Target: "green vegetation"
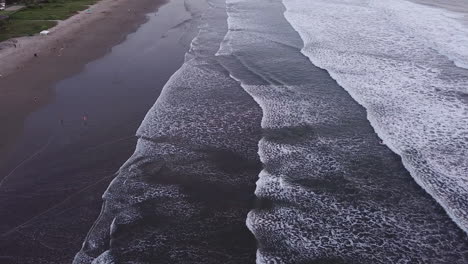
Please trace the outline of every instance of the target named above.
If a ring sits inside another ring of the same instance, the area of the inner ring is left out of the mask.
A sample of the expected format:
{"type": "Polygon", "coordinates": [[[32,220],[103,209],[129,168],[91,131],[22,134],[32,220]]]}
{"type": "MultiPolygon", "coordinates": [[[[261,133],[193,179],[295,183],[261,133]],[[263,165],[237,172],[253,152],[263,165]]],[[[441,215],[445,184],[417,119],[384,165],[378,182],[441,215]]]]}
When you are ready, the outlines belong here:
{"type": "Polygon", "coordinates": [[[15,12],[2,10],[1,12],[0,10],[0,16],[6,16],[4,15],[8,16],[12,14],[13,13],[15,12]]]}
{"type": "Polygon", "coordinates": [[[63,20],[75,14],[79,11],[84,10],[97,1],[93,0],[49,0],[48,2],[40,4],[30,5],[25,9],[12,15],[11,18],[17,20],[63,20]]]}
{"type": "Polygon", "coordinates": [[[20,20],[15,21],[10,21],[5,23],[0,31],[0,41],[6,40],[10,38],[33,35],[43,30],[49,29],[58,23],[55,21],[40,21],[20,20]]]}
{"type": "Polygon", "coordinates": [[[89,5],[93,4],[98,0],[49,0],[44,2],[35,4],[27,4],[26,8],[16,12],[0,11],[0,16],[7,15],[10,19],[0,21],[0,41],[15,37],[26,36],[35,34],[43,30],[49,29],[57,24],[56,20],[63,20],[75,14],[79,11],[87,9],[89,5]]]}

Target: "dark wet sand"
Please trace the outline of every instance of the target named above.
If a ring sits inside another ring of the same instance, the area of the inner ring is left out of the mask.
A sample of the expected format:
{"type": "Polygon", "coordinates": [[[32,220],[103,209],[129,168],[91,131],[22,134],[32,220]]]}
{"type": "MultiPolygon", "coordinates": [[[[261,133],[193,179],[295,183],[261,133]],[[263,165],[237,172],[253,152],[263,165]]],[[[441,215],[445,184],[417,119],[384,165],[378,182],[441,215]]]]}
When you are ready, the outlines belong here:
{"type": "Polygon", "coordinates": [[[61,57],[39,56],[36,61],[26,68],[0,80],[0,172],[0,216],[0,263],[70,263],[78,250],[100,210],[102,202],[101,196],[118,169],[133,152],[136,140],[134,134],[147,111],[157,98],[168,78],[180,67],[191,39],[195,33],[188,27],[172,28],[180,22],[175,18],[159,18],[152,14],[149,21],[140,27],[148,18],[144,15],[157,9],[164,1],[142,0],[137,2],[128,2],[127,6],[116,6],[114,14],[106,14],[98,24],[79,38],[63,40],[68,50],[61,57]],[[130,6],[136,14],[131,17],[125,16],[130,6]],[[136,33],[127,35],[137,29],[136,33]]]}

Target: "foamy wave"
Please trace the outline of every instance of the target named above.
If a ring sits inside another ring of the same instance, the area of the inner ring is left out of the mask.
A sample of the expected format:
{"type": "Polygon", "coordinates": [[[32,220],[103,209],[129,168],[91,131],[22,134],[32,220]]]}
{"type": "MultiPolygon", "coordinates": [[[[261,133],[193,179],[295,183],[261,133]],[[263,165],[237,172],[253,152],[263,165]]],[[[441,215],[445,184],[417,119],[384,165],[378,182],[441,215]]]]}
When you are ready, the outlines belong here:
{"type": "Polygon", "coordinates": [[[445,55],[459,67],[468,68],[468,26],[463,24],[466,14],[454,12],[438,8],[426,6],[403,0],[386,1],[372,0],[368,4],[378,12],[383,12],[402,30],[407,34],[420,40],[422,44],[427,45],[435,49],[441,54],[445,55]]]}
{"type": "Polygon", "coordinates": [[[185,62],[166,84],[159,98],[147,114],[137,133],[139,137],[135,153],[120,169],[118,174],[104,194],[104,205],[101,213],[87,237],[81,250],[75,258],[74,263],[152,263],[156,260],[161,263],[252,263],[255,244],[244,223],[252,199],[255,179],[258,169],[256,146],[260,136],[258,127],[261,112],[252,100],[215,60],[214,56],[226,31],[224,1],[208,0],[204,14],[194,22],[202,24],[199,33],[192,43],[185,62]]]}
{"type": "Polygon", "coordinates": [[[392,150],[401,156],[405,165],[418,183],[437,200],[460,227],[468,232],[468,123],[468,72],[455,66],[431,47],[447,51],[460,63],[465,61],[468,50],[457,48],[468,37],[467,30],[451,23],[455,28],[446,29],[449,20],[433,9],[398,1],[385,2],[369,1],[325,1],[285,0],[286,18],[299,33],[304,41],[303,53],[309,57],[314,64],[324,69],[361,104],[367,109],[369,119],[379,135],[392,150]],[[420,19],[419,10],[424,18],[422,22],[415,22],[420,19]],[[444,37],[447,43],[442,45],[444,37]],[[413,14],[411,19],[409,13],[413,14]]]}
{"type": "MultiPolygon", "coordinates": [[[[217,54],[223,61],[230,73],[263,109],[262,127],[265,135],[259,144],[259,154],[264,167],[257,182],[256,194],[260,201],[257,208],[250,212],[246,224],[258,239],[257,263],[400,263],[415,262],[465,263],[466,259],[462,256],[467,244],[461,237],[465,234],[442,212],[437,204],[416,185],[392,152],[381,144],[369,124],[364,111],[327,73],[313,66],[308,58],[299,52],[304,43],[282,15],[285,9],[280,1],[256,0],[227,0],[229,30],[217,54]],[[438,245],[457,244],[457,250],[448,250],[438,245]]],[[[307,20],[312,28],[317,26],[326,33],[331,26],[335,31],[344,25],[331,23],[325,26],[307,20]]],[[[319,6],[307,2],[301,5],[301,14],[308,20],[310,10],[303,8],[311,5],[317,9],[314,14],[321,11],[319,6]]],[[[324,36],[320,44],[325,49],[331,40],[324,36]]],[[[362,69],[358,67],[353,73],[363,76],[362,69]]],[[[341,20],[346,23],[347,19],[334,16],[330,19],[341,20]]],[[[387,98],[377,96],[377,101],[387,98]]]]}

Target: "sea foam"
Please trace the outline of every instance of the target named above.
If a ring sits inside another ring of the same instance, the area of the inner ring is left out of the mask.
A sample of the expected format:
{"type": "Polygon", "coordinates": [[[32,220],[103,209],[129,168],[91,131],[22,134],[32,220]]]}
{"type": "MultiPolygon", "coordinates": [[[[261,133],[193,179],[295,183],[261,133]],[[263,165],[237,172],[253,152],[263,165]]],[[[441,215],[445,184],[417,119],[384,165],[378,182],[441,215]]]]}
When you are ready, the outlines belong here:
{"type": "Polygon", "coordinates": [[[441,204],[452,218],[463,230],[468,231],[468,131],[468,70],[461,68],[467,65],[468,29],[456,20],[456,14],[443,10],[403,1],[352,0],[346,1],[325,1],[285,0],[286,11],[285,16],[304,41],[303,53],[310,58],[313,64],[327,70],[334,79],[351,94],[354,99],[366,108],[369,120],[385,144],[402,157],[403,162],[416,181],[441,204]]]}
{"type": "Polygon", "coordinates": [[[259,200],[256,208],[249,213],[246,224],[258,240],[257,263],[461,263],[468,261],[464,255],[468,245],[465,235],[441,209],[439,205],[416,184],[394,153],[382,144],[367,120],[365,110],[323,70],[316,67],[301,52],[303,41],[283,16],[284,7],[280,1],[269,1],[227,0],[227,6],[229,30],[217,54],[230,73],[263,109],[263,137],[259,144],[259,154],[264,167],[259,176],[255,193],[259,200]],[[446,245],[455,245],[450,250],[446,245]]]}
{"type": "Polygon", "coordinates": [[[244,223],[254,195],[255,180],[259,170],[257,143],[260,138],[260,124],[261,111],[252,99],[227,73],[217,62],[214,55],[227,30],[225,3],[219,0],[195,1],[172,1],[186,6],[192,14],[192,21],[199,29],[199,33],[192,42],[184,63],[165,85],[159,98],[149,111],[137,132],[138,140],[135,153],[120,169],[117,175],[103,196],[104,204],[100,215],[88,235],[81,250],[75,258],[74,263],[176,263],[253,263],[255,256],[255,241],[244,223]],[[196,4],[204,11],[200,14],[191,8],[189,4],[196,4]]]}

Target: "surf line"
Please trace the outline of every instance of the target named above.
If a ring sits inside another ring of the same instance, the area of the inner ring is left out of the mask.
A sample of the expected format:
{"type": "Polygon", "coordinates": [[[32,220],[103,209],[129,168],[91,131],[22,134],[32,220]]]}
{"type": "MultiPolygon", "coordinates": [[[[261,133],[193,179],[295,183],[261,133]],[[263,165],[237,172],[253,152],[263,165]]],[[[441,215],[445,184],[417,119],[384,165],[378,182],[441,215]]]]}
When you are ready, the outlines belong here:
{"type": "Polygon", "coordinates": [[[30,156],[25,159],[20,163],[7,175],[0,181],[0,188],[2,188],[5,182],[13,175],[14,175],[15,171],[24,165],[28,162],[32,160],[38,155],[46,150],[55,137],[51,136],[50,136],[46,144],[45,144],[36,152],[30,156]]]}

